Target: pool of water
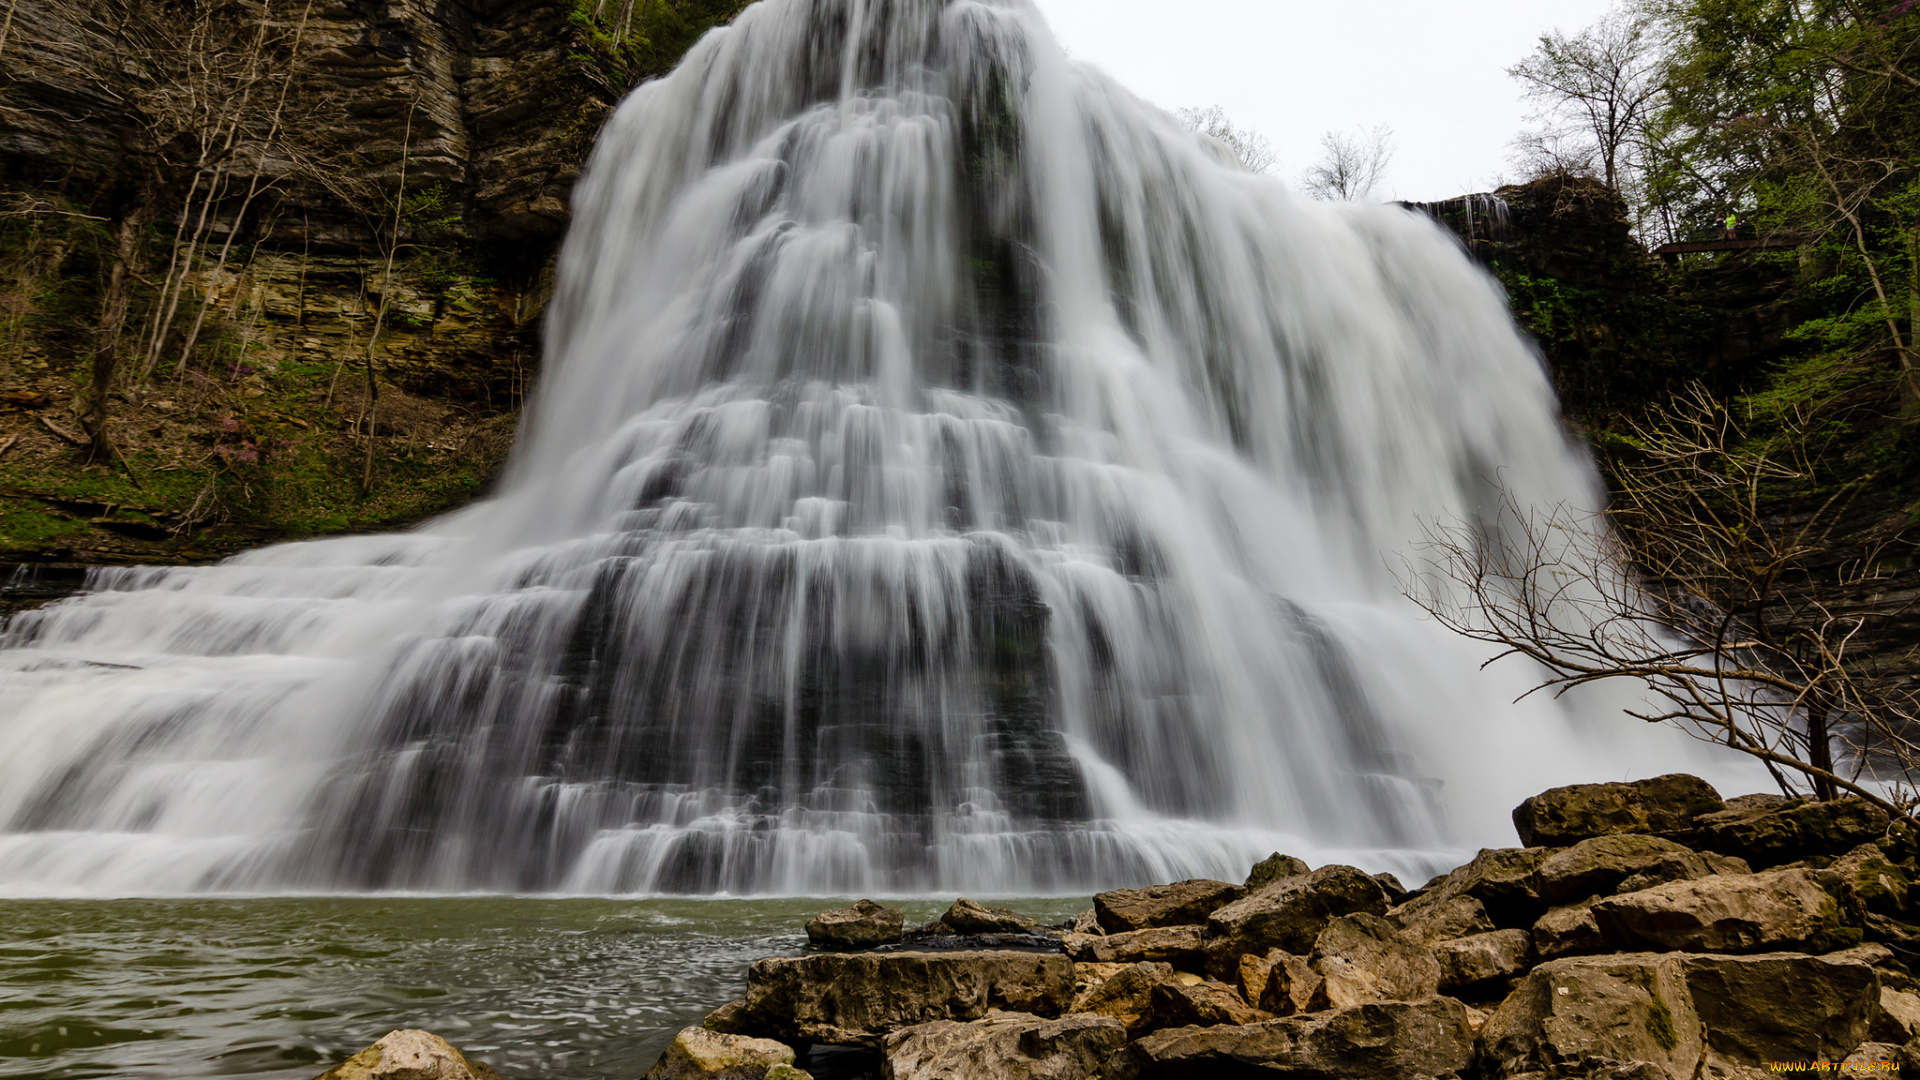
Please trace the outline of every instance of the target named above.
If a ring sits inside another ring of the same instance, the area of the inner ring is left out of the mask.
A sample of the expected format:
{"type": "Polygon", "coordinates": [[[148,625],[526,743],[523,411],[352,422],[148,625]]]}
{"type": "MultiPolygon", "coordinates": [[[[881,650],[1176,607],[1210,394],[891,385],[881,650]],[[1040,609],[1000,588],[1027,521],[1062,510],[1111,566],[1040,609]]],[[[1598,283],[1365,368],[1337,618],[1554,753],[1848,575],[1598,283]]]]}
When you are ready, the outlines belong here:
{"type": "MultiPolygon", "coordinates": [[[[841,901],[372,896],[83,900],[0,900],[0,1078],[189,1078],[239,1076],[308,1080],[392,1029],[418,1027],[436,1032],[513,1080],[632,1080],[644,1073],[678,1030],[743,991],[745,969],[754,959],[800,951],[807,917],[841,901]]],[[[1005,903],[1048,923],[1085,908],[1085,899],[1028,900],[1005,903]]],[[[913,924],[936,918],[944,902],[895,903],[913,924]]]]}

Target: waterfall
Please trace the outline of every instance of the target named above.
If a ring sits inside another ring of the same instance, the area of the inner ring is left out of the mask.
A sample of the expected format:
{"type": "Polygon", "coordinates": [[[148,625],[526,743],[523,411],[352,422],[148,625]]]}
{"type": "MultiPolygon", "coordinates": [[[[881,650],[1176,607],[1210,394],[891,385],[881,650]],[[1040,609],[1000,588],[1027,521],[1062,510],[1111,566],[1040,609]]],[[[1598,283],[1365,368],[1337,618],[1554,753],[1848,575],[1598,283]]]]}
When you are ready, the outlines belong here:
{"type": "Polygon", "coordinates": [[[85,893],[388,888],[717,893],[1059,892],[1190,876],[1235,877],[1271,849],[1415,873],[1464,845],[1512,843],[1504,812],[1547,783],[1659,770],[1670,744],[1603,710],[1516,697],[1531,684],[1429,622],[1402,595],[1398,570],[1429,523],[1486,521],[1505,493],[1525,507],[1598,503],[1596,478],[1558,424],[1552,390],[1492,284],[1439,227],[1400,207],[1317,204],[1258,176],[1060,49],[1025,0],[764,0],[701,41],[672,75],[635,90],[606,125],[580,185],[549,318],[543,376],[499,495],[413,532],[276,546],[204,568],[98,570],[85,594],[10,618],[0,642],[0,891],[85,893]]]}

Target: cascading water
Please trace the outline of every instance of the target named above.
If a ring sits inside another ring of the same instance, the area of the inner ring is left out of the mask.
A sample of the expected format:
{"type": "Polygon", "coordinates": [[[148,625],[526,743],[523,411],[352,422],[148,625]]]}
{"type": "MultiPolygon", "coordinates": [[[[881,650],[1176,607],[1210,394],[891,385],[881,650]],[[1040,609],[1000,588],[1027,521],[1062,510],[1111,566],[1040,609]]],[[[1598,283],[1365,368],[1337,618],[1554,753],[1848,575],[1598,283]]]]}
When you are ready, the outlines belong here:
{"type": "Polygon", "coordinates": [[[15,892],[410,888],[714,892],[1059,891],[1195,875],[1233,876],[1274,847],[1414,871],[1463,842],[1492,841],[1512,800],[1553,780],[1617,776],[1642,765],[1615,719],[1592,741],[1556,702],[1506,703],[1527,687],[1524,671],[1501,676],[1400,597],[1394,567],[1428,522],[1485,521],[1504,491],[1528,506],[1596,500],[1591,473],[1557,426],[1551,391],[1491,284],[1433,224],[1399,208],[1316,205],[1254,175],[1063,53],[1019,0],[766,0],[700,43],[673,75],[636,91],[607,126],[582,184],[551,310],[545,377],[500,496],[414,533],[281,546],[206,568],[99,572],[89,594],[12,618],[0,659],[0,888],[15,892]]]}

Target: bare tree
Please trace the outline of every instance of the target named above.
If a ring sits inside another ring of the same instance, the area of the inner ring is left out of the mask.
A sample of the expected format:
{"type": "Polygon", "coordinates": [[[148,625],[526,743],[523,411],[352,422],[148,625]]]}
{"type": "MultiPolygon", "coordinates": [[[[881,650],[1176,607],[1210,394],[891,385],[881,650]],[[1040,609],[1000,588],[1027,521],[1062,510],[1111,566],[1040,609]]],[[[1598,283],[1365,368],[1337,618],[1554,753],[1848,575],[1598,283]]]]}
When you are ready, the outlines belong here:
{"type": "Polygon", "coordinates": [[[1390,129],[1384,125],[1350,134],[1330,131],[1321,136],[1322,157],[1306,170],[1301,179],[1302,186],[1316,198],[1331,201],[1353,201],[1367,197],[1381,182],[1393,154],[1390,129]]]}
{"type": "Polygon", "coordinates": [[[1529,118],[1544,127],[1521,138],[1518,146],[1529,165],[1539,166],[1536,156],[1544,150],[1557,160],[1591,162],[1608,186],[1620,190],[1634,150],[1657,104],[1660,88],[1659,59],[1652,19],[1637,10],[1617,10],[1570,37],[1558,30],[1543,35],[1532,54],[1507,70],[1509,75],[1523,83],[1525,95],[1537,108],[1529,118]]]}
{"type": "Polygon", "coordinates": [[[1648,722],[1672,724],[1761,761],[1785,791],[1830,798],[1841,792],[1856,794],[1900,817],[1913,815],[1919,705],[1914,691],[1879,677],[1869,645],[1875,620],[1889,617],[1859,599],[1874,578],[1878,551],[1835,565],[1828,556],[1851,490],[1819,495],[1808,481],[1803,420],[1790,420],[1773,453],[1755,452],[1743,427],[1727,409],[1697,390],[1658,410],[1632,434],[1643,460],[1615,471],[1616,503],[1602,514],[1527,511],[1507,500],[1499,522],[1431,528],[1421,565],[1409,567],[1409,595],[1447,628],[1498,649],[1494,661],[1523,656],[1543,671],[1538,689],[1560,694],[1588,683],[1624,680],[1644,687],[1652,706],[1630,714],[1648,722]]]}
{"type": "Polygon", "coordinates": [[[1278,155],[1264,136],[1253,130],[1240,128],[1234,125],[1221,106],[1214,105],[1199,109],[1187,108],[1176,110],[1176,118],[1189,130],[1210,138],[1224,146],[1251,173],[1260,174],[1269,173],[1277,163],[1278,155]]]}

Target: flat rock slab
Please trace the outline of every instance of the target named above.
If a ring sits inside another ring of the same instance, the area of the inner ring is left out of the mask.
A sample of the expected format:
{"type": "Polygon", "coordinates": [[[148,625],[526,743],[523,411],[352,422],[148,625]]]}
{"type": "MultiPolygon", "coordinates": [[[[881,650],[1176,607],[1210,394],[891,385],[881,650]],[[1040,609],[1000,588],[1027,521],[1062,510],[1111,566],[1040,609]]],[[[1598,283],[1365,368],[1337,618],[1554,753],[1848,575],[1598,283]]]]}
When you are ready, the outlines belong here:
{"type": "Polygon", "coordinates": [[[1243,887],[1225,882],[1205,879],[1191,879],[1170,884],[1138,889],[1114,890],[1094,896],[1094,911],[1100,926],[1108,935],[1157,927],[1200,924],[1215,910],[1244,896],[1246,891],[1243,887]]]}
{"type": "Polygon", "coordinates": [[[1662,882],[1707,877],[1712,871],[1702,856],[1672,841],[1645,835],[1607,835],[1584,840],[1557,851],[1542,862],[1529,878],[1533,893],[1548,904],[1559,904],[1589,896],[1609,894],[1628,880],[1637,877],[1648,887],[1662,882]]]}
{"type": "Polygon", "coordinates": [[[1337,1077],[1341,1080],[1407,1080],[1455,1075],[1469,1067],[1475,1043],[1466,1006],[1449,998],[1435,997],[1419,1002],[1374,1003],[1343,1010],[1272,1020],[1249,1025],[1175,1029],[1151,1034],[1127,1047],[1131,1074],[1141,1080],[1215,1080],[1243,1076],[1337,1077]]]}
{"type": "Polygon", "coordinates": [[[1829,801],[1771,800],[1746,803],[1698,818],[1689,829],[1673,837],[1691,848],[1740,857],[1754,867],[1766,868],[1818,854],[1838,856],[1884,835],[1890,820],[1885,812],[1857,798],[1843,798],[1829,801]]]}
{"type": "Polygon", "coordinates": [[[1735,952],[1808,946],[1829,947],[1840,943],[1841,922],[1838,901],[1824,890],[1812,872],[1798,868],[1753,874],[1678,881],[1601,900],[1592,905],[1592,914],[1603,938],[1633,947],[1688,951],[1735,952]]]}
{"type": "Polygon", "coordinates": [[[1073,999],[1073,964],[1064,954],[1005,951],[937,953],[891,952],[823,954],[756,961],[748,971],[746,1010],[767,1035],[828,1043],[875,1046],[890,1032],[936,1020],[971,1021],[985,1016],[990,1009],[1057,1017],[1073,999]]]}
{"type": "Polygon", "coordinates": [[[1765,1068],[1770,1061],[1838,1060],[1867,1039],[1880,1006],[1879,975],[1866,963],[1850,958],[1785,952],[1739,956],[1683,955],[1680,960],[1697,1015],[1706,1026],[1708,1045],[1715,1054],[1748,1067],[1765,1068]]]}
{"type": "Polygon", "coordinates": [[[1531,936],[1524,930],[1507,929],[1440,941],[1430,947],[1440,969],[1439,987],[1445,991],[1518,976],[1530,968],[1533,953],[1531,936]]]}
{"type": "Polygon", "coordinates": [[[1167,962],[1183,968],[1198,968],[1203,956],[1203,928],[1197,925],[1161,927],[1108,935],[1067,934],[1060,943],[1076,961],[1106,963],[1167,962]]]}
{"type": "Polygon", "coordinates": [[[1702,815],[1722,811],[1725,805],[1716,790],[1702,779],[1686,774],[1671,774],[1632,783],[1583,784],[1551,789],[1522,802],[1512,815],[1519,838],[1527,846],[1563,846],[1602,835],[1664,833],[1687,829],[1702,815]]]}
{"type": "Polygon", "coordinates": [[[1002,1014],[972,1022],[936,1021],[903,1029],[885,1039],[886,1075],[891,1080],[1096,1080],[1105,1076],[1105,1064],[1127,1041],[1121,1022],[1104,1016],[1072,1016],[1056,1020],[1021,1014],[1002,1014]]]}

